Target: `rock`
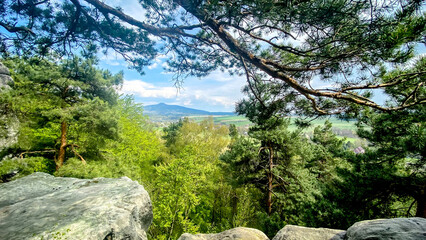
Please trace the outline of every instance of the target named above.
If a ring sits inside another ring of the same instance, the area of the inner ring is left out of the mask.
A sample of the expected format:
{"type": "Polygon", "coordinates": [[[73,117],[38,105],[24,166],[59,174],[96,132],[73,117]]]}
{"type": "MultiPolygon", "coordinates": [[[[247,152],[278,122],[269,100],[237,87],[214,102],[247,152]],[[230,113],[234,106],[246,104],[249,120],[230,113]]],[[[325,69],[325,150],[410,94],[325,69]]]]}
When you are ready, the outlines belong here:
{"type": "Polygon", "coordinates": [[[147,240],[146,232],[152,221],[152,206],[148,194],[142,186],[126,177],[118,179],[98,178],[90,180],[86,179],[66,178],[55,177],[44,173],[36,173],[11,182],[0,184],[0,239],[92,239],[138,239],[147,240]]]}
{"type": "Polygon", "coordinates": [[[324,228],[311,228],[292,225],[287,225],[281,229],[273,239],[274,240],[343,240],[345,235],[345,230],[340,230],[324,228]]]}
{"type": "MultiPolygon", "coordinates": [[[[18,142],[19,128],[20,123],[17,117],[11,114],[2,114],[0,111],[0,153],[16,144],[18,142]]],[[[1,158],[0,161],[2,160],[1,158]]]]}
{"type": "MultiPolygon", "coordinates": [[[[18,138],[18,134],[19,122],[16,116],[0,111],[0,154],[4,150],[12,146],[17,142],[18,138]]],[[[10,76],[10,70],[0,62],[0,94],[7,91],[11,90],[10,84],[14,82],[10,76]]]]}
{"type": "Polygon", "coordinates": [[[346,237],[349,240],[373,239],[378,240],[386,240],[390,239],[395,240],[415,240],[426,239],[426,218],[415,218],[405,218],[383,219],[370,220],[358,222],[353,225],[347,230],[346,237]]]}
{"type": "Polygon", "coordinates": [[[198,234],[194,235],[186,233],[181,236],[178,240],[225,240],[223,239],[230,240],[269,240],[269,238],[262,232],[256,229],[242,227],[238,227],[220,233],[214,234],[198,234]]]}
{"type": "Polygon", "coordinates": [[[9,69],[0,62],[0,91],[3,88],[10,88],[9,85],[12,81],[13,82],[12,78],[10,77],[10,73],[9,69]]]}

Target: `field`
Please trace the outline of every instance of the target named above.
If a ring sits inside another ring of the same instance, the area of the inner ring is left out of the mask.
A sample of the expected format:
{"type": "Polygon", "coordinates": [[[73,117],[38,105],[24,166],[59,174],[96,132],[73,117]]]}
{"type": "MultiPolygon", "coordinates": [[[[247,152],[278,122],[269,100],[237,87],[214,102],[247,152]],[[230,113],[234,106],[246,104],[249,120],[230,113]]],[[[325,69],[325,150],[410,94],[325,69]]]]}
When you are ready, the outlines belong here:
{"type": "MultiPolygon", "coordinates": [[[[234,124],[238,127],[247,126],[251,125],[251,122],[246,118],[242,116],[191,116],[187,118],[194,120],[195,122],[199,122],[204,120],[210,117],[213,117],[213,120],[215,124],[226,125],[234,124]]],[[[343,121],[338,119],[334,117],[328,117],[330,118],[321,119],[317,119],[312,121],[312,126],[309,128],[315,128],[316,126],[323,125],[327,120],[332,123],[334,129],[335,128],[349,130],[354,130],[356,129],[355,125],[355,121],[343,121]]],[[[295,128],[295,126],[293,123],[290,128],[295,128]]]]}
{"type": "Polygon", "coordinates": [[[251,125],[251,122],[246,118],[242,116],[189,116],[188,118],[193,120],[196,122],[200,122],[210,117],[213,117],[213,120],[215,124],[223,125],[227,125],[234,124],[238,127],[242,127],[251,125]]]}
{"type": "MultiPolygon", "coordinates": [[[[311,126],[304,130],[307,135],[311,136],[315,127],[324,125],[327,120],[332,123],[332,131],[341,138],[345,137],[347,141],[349,141],[357,145],[365,144],[365,141],[357,136],[355,132],[356,130],[355,121],[343,121],[334,117],[328,117],[326,118],[313,120],[311,123],[311,126]]],[[[235,124],[238,128],[241,133],[246,133],[252,124],[249,120],[242,116],[191,116],[187,118],[194,120],[196,122],[200,122],[210,117],[212,117],[215,124],[226,125],[235,124]]],[[[295,130],[296,128],[295,124],[291,124],[288,130],[295,130]]]]}

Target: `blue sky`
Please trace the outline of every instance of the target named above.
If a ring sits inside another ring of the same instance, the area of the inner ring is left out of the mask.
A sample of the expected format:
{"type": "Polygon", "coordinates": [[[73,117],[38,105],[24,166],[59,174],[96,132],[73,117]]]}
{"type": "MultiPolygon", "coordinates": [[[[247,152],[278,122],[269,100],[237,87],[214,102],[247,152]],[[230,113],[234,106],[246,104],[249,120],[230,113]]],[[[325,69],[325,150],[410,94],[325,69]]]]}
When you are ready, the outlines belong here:
{"type": "MultiPolygon", "coordinates": [[[[121,93],[134,95],[136,101],[145,105],[150,105],[160,103],[179,105],[202,110],[213,111],[225,111],[230,112],[234,111],[236,102],[240,100],[244,97],[241,90],[245,83],[245,76],[231,76],[225,72],[216,71],[206,77],[200,78],[187,78],[184,83],[182,89],[174,88],[172,78],[174,74],[167,74],[163,67],[167,57],[161,56],[156,59],[151,66],[145,68],[145,75],[141,75],[134,70],[129,69],[127,63],[118,55],[112,52],[107,55],[100,56],[101,60],[101,67],[109,70],[114,73],[120,71],[124,71],[124,84],[121,93]]],[[[124,12],[139,20],[144,20],[144,11],[137,0],[106,0],[105,2],[114,6],[120,6],[124,12]]],[[[380,89],[374,93],[373,100],[382,105],[385,101],[385,97],[380,89]]],[[[313,85],[326,87],[328,84],[314,79],[313,85]]],[[[419,46],[418,51],[419,54],[426,52],[424,46],[419,46]]]]}
{"type": "Polygon", "coordinates": [[[241,90],[245,83],[245,76],[231,76],[225,72],[217,71],[212,72],[209,76],[201,78],[192,77],[185,79],[183,86],[179,89],[174,86],[173,78],[173,74],[167,73],[164,68],[166,58],[162,56],[156,59],[153,64],[144,69],[145,74],[141,75],[136,71],[129,68],[127,63],[120,56],[112,52],[107,55],[100,56],[100,67],[109,70],[113,73],[124,71],[124,83],[120,92],[124,94],[130,94],[134,95],[136,101],[145,105],[150,105],[160,103],[179,105],[192,108],[210,111],[223,111],[230,112],[234,111],[235,103],[243,98],[241,90]]]}
{"type": "MultiPolygon", "coordinates": [[[[106,55],[99,55],[101,68],[110,70],[113,74],[120,71],[124,71],[124,83],[120,92],[124,94],[132,94],[137,102],[147,105],[162,103],[185,106],[192,108],[210,111],[223,111],[230,112],[234,111],[236,102],[240,100],[244,97],[241,90],[245,83],[245,76],[231,76],[225,72],[215,71],[206,77],[200,78],[192,77],[186,79],[181,89],[176,89],[172,80],[173,74],[167,73],[163,67],[165,66],[166,56],[160,56],[156,58],[152,65],[144,69],[146,75],[141,75],[136,71],[129,68],[128,65],[120,55],[111,51],[106,55]]],[[[124,12],[139,20],[144,20],[144,11],[137,0],[106,0],[105,2],[114,6],[120,6],[124,12]]],[[[378,93],[373,99],[380,103],[384,103],[384,94],[378,93]]],[[[426,54],[426,46],[422,45],[417,48],[417,54],[426,54]]],[[[326,83],[314,80],[313,86],[326,85],[326,83]]]]}
{"type": "MultiPolygon", "coordinates": [[[[121,92],[125,94],[133,94],[137,102],[147,105],[162,103],[177,105],[198,109],[210,111],[220,111],[233,112],[235,108],[235,103],[243,98],[241,90],[245,83],[245,77],[233,76],[220,71],[215,71],[206,77],[200,78],[193,77],[185,79],[184,83],[181,89],[174,87],[172,79],[174,74],[167,73],[164,69],[166,58],[165,56],[161,56],[156,59],[151,66],[144,69],[146,75],[141,75],[136,71],[128,68],[127,64],[122,57],[112,52],[107,55],[100,56],[100,67],[116,73],[122,70],[124,73],[124,84],[121,92]]],[[[139,20],[144,20],[144,11],[137,0],[107,0],[105,2],[114,6],[118,6],[122,7],[124,12],[139,20]]]]}

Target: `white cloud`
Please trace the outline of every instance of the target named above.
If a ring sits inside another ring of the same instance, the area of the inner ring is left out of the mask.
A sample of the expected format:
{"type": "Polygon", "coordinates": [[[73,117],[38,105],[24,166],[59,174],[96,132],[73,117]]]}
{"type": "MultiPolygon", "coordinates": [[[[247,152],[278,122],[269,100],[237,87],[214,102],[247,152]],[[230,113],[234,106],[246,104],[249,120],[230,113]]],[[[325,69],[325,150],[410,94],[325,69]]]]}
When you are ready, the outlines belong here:
{"type": "Polygon", "coordinates": [[[177,89],[173,87],[157,87],[152,84],[139,80],[124,80],[123,86],[121,90],[119,91],[122,93],[129,94],[133,94],[139,97],[146,98],[165,98],[169,99],[174,98],[177,96],[177,89]]]}
{"type": "Polygon", "coordinates": [[[119,54],[113,50],[109,49],[105,54],[103,52],[98,54],[99,59],[107,61],[107,60],[114,61],[124,60],[124,57],[120,54],[119,54]]]}
{"type": "MultiPolygon", "coordinates": [[[[155,59],[156,62],[160,63],[164,60],[163,59],[169,58],[167,57],[170,57],[164,54],[159,54],[161,55],[158,55],[155,59]]],[[[169,55],[171,54],[170,52],[169,55]]]]}
{"type": "Polygon", "coordinates": [[[170,85],[162,86],[158,86],[157,83],[149,83],[138,79],[136,80],[125,80],[122,88],[119,93],[132,94],[146,105],[162,102],[211,111],[234,111],[234,107],[236,102],[244,97],[240,90],[245,83],[245,77],[230,76],[225,73],[216,73],[211,76],[201,79],[195,77],[186,79],[182,89],[179,89],[173,86],[169,81],[170,85]],[[216,76],[221,78],[219,79],[226,79],[226,81],[217,82],[216,76]],[[212,81],[212,77],[216,79],[216,81],[212,81]]]}
{"type": "Polygon", "coordinates": [[[202,105],[214,109],[222,109],[218,111],[234,111],[235,103],[243,98],[243,94],[241,93],[241,89],[245,83],[245,78],[242,76],[230,76],[226,73],[217,72],[212,75],[210,75],[203,79],[190,78],[185,81],[184,85],[184,89],[178,96],[176,100],[180,105],[184,104],[191,107],[197,108],[198,105],[202,105]],[[187,105],[189,99],[191,101],[191,105],[187,105]],[[211,81],[214,77],[215,81],[211,81]]]}
{"type": "Polygon", "coordinates": [[[117,61],[110,60],[106,60],[105,63],[112,66],[122,66],[126,64],[123,64],[117,61]]]}
{"type": "Polygon", "coordinates": [[[151,70],[156,68],[158,65],[158,63],[156,62],[151,65],[147,67],[147,68],[151,70]]]}
{"type": "Polygon", "coordinates": [[[164,68],[168,68],[169,66],[167,62],[164,62],[164,64],[163,62],[161,66],[164,68]]]}
{"type": "Polygon", "coordinates": [[[231,76],[231,75],[225,72],[223,72],[219,70],[216,70],[214,71],[205,78],[207,79],[220,82],[226,82],[235,81],[236,79],[241,78],[241,76],[235,75],[231,76]]]}

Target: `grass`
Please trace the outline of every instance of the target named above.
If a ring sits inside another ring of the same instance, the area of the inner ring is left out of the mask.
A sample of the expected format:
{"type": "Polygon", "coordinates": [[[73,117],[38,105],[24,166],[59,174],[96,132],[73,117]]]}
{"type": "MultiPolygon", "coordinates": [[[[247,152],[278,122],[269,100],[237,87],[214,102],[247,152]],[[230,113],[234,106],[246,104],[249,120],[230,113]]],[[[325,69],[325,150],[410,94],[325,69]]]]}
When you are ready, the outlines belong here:
{"type": "MultiPolygon", "coordinates": [[[[325,121],[327,120],[332,123],[333,128],[343,129],[350,130],[354,130],[356,129],[355,125],[355,121],[343,121],[333,117],[329,117],[331,118],[321,119],[317,119],[311,122],[312,126],[309,128],[315,128],[315,127],[320,125],[324,125],[325,121]]],[[[212,116],[215,124],[219,124],[226,125],[234,124],[237,126],[247,126],[251,125],[251,122],[246,118],[242,116],[212,116]]],[[[196,122],[200,122],[210,117],[211,116],[191,116],[187,118],[194,120],[196,122]]],[[[295,128],[294,124],[291,125],[295,128]]]]}
{"type": "MultiPolygon", "coordinates": [[[[212,117],[215,124],[226,125],[234,124],[238,127],[248,126],[251,125],[251,122],[246,118],[242,116],[211,116],[212,117]]],[[[196,122],[200,122],[210,117],[210,116],[191,116],[187,118],[194,120],[196,122]]]]}
{"type": "MultiPolygon", "coordinates": [[[[328,118],[312,120],[310,128],[309,126],[305,131],[308,135],[312,134],[315,127],[319,126],[323,126],[327,119],[332,125],[332,129],[335,134],[341,137],[346,137],[348,141],[354,142],[359,139],[355,132],[356,128],[355,121],[345,121],[338,119],[334,117],[328,117],[328,118]]],[[[234,124],[238,127],[248,129],[252,124],[248,119],[242,116],[190,116],[189,118],[196,122],[200,122],[210,117],[212,117],[215,124],[226,125],[234,124]]],[[[289,130],[295,130],[296,128],[295,124],[291,124],[289,127],[289,130]]]]}

